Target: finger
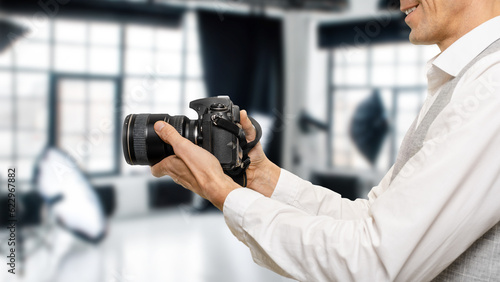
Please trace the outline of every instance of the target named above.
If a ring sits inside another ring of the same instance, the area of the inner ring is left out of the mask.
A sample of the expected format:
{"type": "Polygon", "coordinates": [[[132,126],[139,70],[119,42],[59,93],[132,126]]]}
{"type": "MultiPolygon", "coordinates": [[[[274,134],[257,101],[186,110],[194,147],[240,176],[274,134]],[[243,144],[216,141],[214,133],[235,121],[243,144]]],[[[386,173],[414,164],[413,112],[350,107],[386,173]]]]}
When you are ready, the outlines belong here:
{"type": "Polygon", "coordinates": [[[195,145],[180,135],[176,129],[169,124],[163,121],[157,121],[154,126],[154,128],[159,137],[165,142],[169,144],[174,148],[174,152],[176,152],[176,155],[183,154],[186,150],[189,151],[189,149],[184,149],[179,147],[191,146],[195,145]],[[176,150],[177,147],[180,150],[176,150]]]}
{"type": "Polygon", "coordinates": [[[151,167],[151,171],[152,175],[158,178],[167,175],[172,176],[172,169],[173,167],[171,159],[175,157],[175,155],[167,157],[160,162],[151,167]]]}
{"type": "Polygon", "coordinates": [[[167,175],[171,177],[174,182],[198,194],[202,194],[201,193],[198,182],[194,176],[186,165],[181,159],[174,155],[166,158],[159,163],[151,167],[151,172],[153,176],[157,177],[161,177],[167,175]]]}
{"type": "Polygon", "coordinates": [[[194,177],[189,169],[185,163],[181,159],[174,155],[173,155],[166,158],[160,162],[150,168],[153,176],[160,177],[165,175],[169,175],[175,182],[179,182],[181,179],[185,179],[187,183],[193,182],[194,177]]]}
{"type": "Polygon", "coordinates": [[[183,138],[171,125],[163,121],[158,121],[154,124],[154,128],[159,137],[165,142],[169,143],[169,144],[173,145],[179,142],[181,138],[183,138]]]}
{"type": "Polygon", "coordinates": [[[184,162],[180,158],[173,156],[169,161],[170,170],[169,174],[175,182],[192,191],[198,193],[194,187],[199,187],[196,179],[190,170],[184,162]]]}
{"type": "Polygon", "coordinates": [[[207,168],[203,165],[208,165],[210,161],[214,164],[219,164],[217,159],[207,151],[191,142],[179,134],[176,129],[169,124],[162,121],[157,121],[154,126],[155,130],[161,139],[172,146],[174,150],[175,156],[179,157],[192,172],[197,177],[201,177],[201,173],[207,168]],[[203,159],[205,161],[199,161],[203,159]]]}
{"type": "Polygon", "coordinates": [[[248,117],[248,115],[246,111],[245,110],[241,110],[240,113],[240,123],[245,133],[246,139],[250,142],[254,140],[256,136],[256,131],[252,123],[248,117]]]}

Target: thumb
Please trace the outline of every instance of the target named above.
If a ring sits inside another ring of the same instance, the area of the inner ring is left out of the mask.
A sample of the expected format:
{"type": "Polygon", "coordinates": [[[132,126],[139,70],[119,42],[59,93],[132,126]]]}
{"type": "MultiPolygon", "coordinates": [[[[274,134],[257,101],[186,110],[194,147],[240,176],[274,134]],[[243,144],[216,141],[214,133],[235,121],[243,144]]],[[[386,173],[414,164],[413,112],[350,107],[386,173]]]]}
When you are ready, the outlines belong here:
{"type": "Polygon", "coordinates": [[[154,128],[158,136],[165,142],[169,144],[174,148],[178,146],[187,140],[180,135],[174,127],[173,127],[169,124],[163,121],[157,121],[154,126],[154,128]]]}

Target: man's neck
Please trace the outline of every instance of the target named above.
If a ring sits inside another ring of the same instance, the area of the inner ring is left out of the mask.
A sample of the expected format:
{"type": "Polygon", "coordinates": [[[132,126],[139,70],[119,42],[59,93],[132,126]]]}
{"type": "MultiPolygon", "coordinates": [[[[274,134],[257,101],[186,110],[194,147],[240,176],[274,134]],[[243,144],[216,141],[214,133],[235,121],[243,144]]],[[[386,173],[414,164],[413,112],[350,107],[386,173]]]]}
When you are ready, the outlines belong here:
{"type": "Polygon", "coordinates": [[[449,37],[444,40],[440,42],[437,42],[437,46],[440,48],[441,52],[445,51],[446,49],[463,36],[479,26],[484,23],[500,15],[500,1],[494,1],[494,3],[489,5],[485,4],[482,4],[481,9],[476,9],[467,15],[463,21],[463,22],[468,24],[463,24],[453,37],[449,37]]]}

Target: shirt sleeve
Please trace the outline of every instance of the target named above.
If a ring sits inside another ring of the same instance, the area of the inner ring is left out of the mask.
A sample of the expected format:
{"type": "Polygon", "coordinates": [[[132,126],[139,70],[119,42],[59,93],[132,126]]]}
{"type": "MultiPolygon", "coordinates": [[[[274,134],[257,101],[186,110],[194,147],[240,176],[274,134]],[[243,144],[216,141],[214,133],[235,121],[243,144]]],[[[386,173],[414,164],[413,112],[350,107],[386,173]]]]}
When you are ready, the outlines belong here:
{"type": "Polygon", "coordinates": [[[286,204],[297,208],[311,215],[324,215],[339,219],[350,219],[363,218],[367,216],[369,205],[369,201],[362,199],[357,199],[355,202],[344,198],[339,194],[321,186],[314,185],[310,182],[306,181],[295,175],[283,169],[282,168],[279,180],[271,198],[286,204]]]}
{"type": "Polygon", "coordinates": [[[345,204],[337,195],[325,197],[317,195],[317,187],[290,177],[281,183],[288,192],[277,191],[273,198],[267,198],[253,191],[243,188],[230,193],[224,205],[224,214],[228,225],[235,236],[249,247],[255,262],[283,275],[302,281],[429,281],[447,267],[477,239],[500,221],[500,206],[497,199],[500,194],[500,158],[498,152],[500,145],[500,86],[498,79],[491,81],[486,76],[485,81],[462,86],[460,95],[440,115],[433,124],[421,150],[411,158],[388,187],[376,187],[372,193],[373,199],[369,205],[352,205],[347,209],[353,216],[344,217],[340,211],[345,204]],[[322,208],[313,209],[315,202],[322,208]],[[312,196],[308,195],[307,190],[311,190],[312,196]]]}
{"type": "Polygon", "coordinates": [[[281,275],[301,281],[351,281],[363,273],[379,273],[375,276],[371,276],[372,281],[387,281],[389,277],[385,273],[383,265],[372,248],[362,248],[375,245],[380,239],[372,237],[368,234],[378,235],[371,218],[352,220],[337,220],[330,216],[312,215],[298,208],[264,196],[252,190],[245,188],[241,188],[231,192],[226,199],[223,210],[226,222],[232,233],[250,249],[253,258],[256,263],[281,275]]]}

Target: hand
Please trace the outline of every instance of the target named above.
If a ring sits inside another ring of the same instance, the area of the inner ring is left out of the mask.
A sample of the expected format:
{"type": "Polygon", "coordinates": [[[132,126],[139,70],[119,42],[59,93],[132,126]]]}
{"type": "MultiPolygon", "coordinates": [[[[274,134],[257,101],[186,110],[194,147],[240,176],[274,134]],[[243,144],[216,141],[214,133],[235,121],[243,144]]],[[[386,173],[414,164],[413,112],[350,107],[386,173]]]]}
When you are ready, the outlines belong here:
{"type": "Polygon", "coordinates": [[[151,167],[152,174],[156,177],[167,175],[171,176],[175,182],[208,200],[218,208],[222,210],[225,199],[229,193],[240,186],[224,173],[218,160],[209,152],[184,138],[170,125],[162,121],[157,121],[154,127],[156,132],[161,139],[173,147],[175,154],[164,159],[162,161],[151,167]]]}
{"type": "MultiPolygon", "coordinates": [[[[277,184],[280,175],[281,169],[267,158],[263,150],[261,143],[259,142],[249,153],[251,163],[246,172],[247,176],[247,187],[256,191],[268,197],[271,196],[277,184]]],[[[256,131],[251,122],[246,111],[242,110],[240,113],[240,123],[245,133],[247,141],[250,142],[254,140],[256,136],[256,131]]]]}

